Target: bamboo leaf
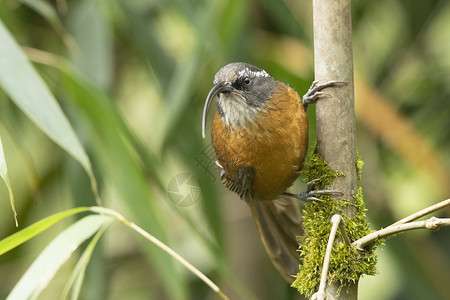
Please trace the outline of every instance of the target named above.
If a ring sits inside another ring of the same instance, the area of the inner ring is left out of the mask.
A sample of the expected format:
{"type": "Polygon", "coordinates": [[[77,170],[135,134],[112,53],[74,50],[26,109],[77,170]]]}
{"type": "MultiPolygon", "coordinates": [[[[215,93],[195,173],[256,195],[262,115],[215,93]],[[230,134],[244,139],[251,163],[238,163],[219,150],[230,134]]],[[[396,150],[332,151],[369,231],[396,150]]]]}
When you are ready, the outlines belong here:
{"type": "Polygon", "coordinates": [[[111,217],[100,215],[90,215],[80,220],[69,227],[52,240],[28,269],[7,297],[8,300],[21,299],[28,299],[31,297],[37,297],[48,284],[60,267],[68,260],[70,256],[79,246],[82,243],[96,232],[105,224],[111,220],[111,217]]]}
{"type": "Polygon", "coordinates": [[[67,299],[70,289],[72,289],[71,299],[78,299],[80,293],[82,282],[83,282],[86,269],[96,245],[98,241],[108,226],[109,226],[110,222],[105,222],[101,228],[97,232],[84,251],[77,263],[64,289],[62,294],[61,299],[67,299]]]}
{"type": "Polygon", "coordinates": [[[4,154],[1,137],[0,138],[0,175],[4,181],[7,187],[9,194],[10,201],[11,207],[13,211],[16,227],[18,226],[17,213],[15,208],[13,191],[10,182],[7,170],[7,166],[6,161],[4,154]]]}
{"type": "Polygon", "coordinates": [[[19,0],[24,4],[47,20],[60,37],[67,47],[72,53],[75,53],[77,49],[77,46],[73,38],[69,33],[64,26],[62,21],[58,15],[58,14],[51,4],[45,1],[41,0],[19,0]]]}
{"type": "Polygon", "coordinates": [[[6,93],[19,108],[47,135],[55,142],[76,159],[84,168],[89,175],[94,192],[97,196],[96,184],[90,161],[67,118],[56,100],[45,83],[27,59],[11,34],[0,20],[0,85],[6,93]]]}
{"type": "MultiPolygon", "coordinates": [[[[158,208],[138,160],[123,137],[121,121],[112,101],[99,89],[80,75],[75,73],[66,73],[66,92],[84,115],[83,124],[91,137],[93,154],[99,167],[100,173],[104,175],[104,181],[114,185],[123,200],[124,205],[128,208],[135,222],[156,236],[164,242],[167,242],[167,232],[168,228],[165,222],[165,216],[161,214],[158,208]],[[97,119],[101,115],[101,122],[97,119]]],[[[166,255],[153,246],[146,243],[145,246],[147,257],[157,271],[162,283],[170,294],[170,299],[185,299],[187,291],[185,279],[176,269],[174,262],[166,255]]]]}
{"type": "Polygon", "coordinates": [[[47,2],[40,0],[21,0],[19,1],[26,5],[30,8],[34,10],[47,20],[51,24],[54,29],[58,31],[62,31],[64,26],[63,25],[56,12],[52,6],[47,2]]]}
{"type": "Polygon", "coordinates": [[[12,235],[11,235],[0,241],[0,256],[5,253],[29,240],[50,227],[61,220],[65,218],[81,212],[89,211],[89,208],[85,207],[79,207],[72,209],[68,210],[55,214],[35,223],[12,235]]]}
{"type": "Polygon", "coordinates": [[[111,24],[108,19],[108,12],[111,8],[111,2],[93,1],[78,1],[72,6],[70,16],[67,25],[75,40],[79,50],[70,57],[76,68],[89,77],[95,85],[106,89],[110,88],[114,71],[113,60],[114,62],[112,33],[111,24]]]}
{"type": "Polygon", "coordinates": [[[117,212],[111,209],[102,207],[92,207],[91,210],[93,212],[97,212],[101,214],[108,215],[116,219],[142,236],[168,254],[175,259],[191,272],[205,283],[224,300],[229,298],[221,291],[219,287],[204,274],[194,266],[190,263],[183,257],[168,246],[152,235],[140,227],[124,218],[124,217],[117,212]]]}

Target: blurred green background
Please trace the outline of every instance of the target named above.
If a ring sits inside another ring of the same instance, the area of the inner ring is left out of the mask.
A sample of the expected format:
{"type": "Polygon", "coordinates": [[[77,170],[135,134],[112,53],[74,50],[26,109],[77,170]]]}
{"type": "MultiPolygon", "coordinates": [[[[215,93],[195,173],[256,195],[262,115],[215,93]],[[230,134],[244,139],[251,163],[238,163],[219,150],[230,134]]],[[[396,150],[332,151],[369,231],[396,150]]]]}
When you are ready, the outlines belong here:
{"type": "MultiPolygon", "coordinates": [[[[210,139],[201,140],[201,114],[204,101],[218,68],[232,61],[245,61],[264,68],[274,77],[294,87],[303,95],[313,80],[312,1],[246,0],[213,1],[187,0],[68,1],[1,0],[0,19],[21,46],[67,115],[91,161],[104,205],[118,211],[162,240],[205,273],[233,299],[298,299],[296,291],[288,287],[272,266],[264,251],[246,204],[221,186],[211,155],[210,139]],[[178,196],[189,195],[182,202],[178,196]]],[[[353,23],[358,151],[365,162],[362,181],[369,220],[374,229],[384,227],[409,214],[447,198],[450,188],[450,1],[353,1],[353,23]]],[[[20,229],[56,212],[75,207],[96,205],[89,178],[79,163],[47,137],[11,100],[0,87],[0,132],[16,202],[20,229]]],[[[119,223],[113,223],[100,240],[88,268],[81,299],[220,299],[206,285],[165,254],[119,223]]],[[[421,231],[409,232],[389,240],[379,253],[379,275],[362,279],[359,287],[361,299],[448,299],[450,292],[450,229],[444,228],[437,232],[421,231]]],[[[0,298],[5,298],[28,267],[55,235],[73,222],[75,218],[60,223],[27,243],[0,257],[0,298]]],[[[9,203],[7,187],[0,183],[0,239],[17,231],[9,203]]],[[[77,251],[39,298],[57,300],[81,252],[77,251]]],[[[311,136],[314,137],[314,111],[310,109],[311,136]]],[[[449,217],[448,209],[434,215],[449,217]]]]}

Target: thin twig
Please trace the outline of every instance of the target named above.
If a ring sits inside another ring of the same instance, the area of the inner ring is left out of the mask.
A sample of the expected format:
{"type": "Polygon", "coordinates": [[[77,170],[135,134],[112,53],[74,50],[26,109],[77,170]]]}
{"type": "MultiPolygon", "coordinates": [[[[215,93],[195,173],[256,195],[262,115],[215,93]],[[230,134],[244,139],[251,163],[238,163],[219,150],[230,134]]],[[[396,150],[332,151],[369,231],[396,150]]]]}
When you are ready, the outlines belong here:
{"type": "Polygon", "coordinates": [[[378,239],[382,238],[405,231],[416,229],[428,229],[435,230],[442,226],[450,226],[450,218],[440,218],[431,217],[430,219],[423,221],[417,221],[404,224],[392,225],[388,227],[369,234],[362,238],[352,243],[352,247],[356,247],[357,250],[364,251],[364,248],[378,239]]]}
{"type": "Polygon", "coordinates": [[[100,207],[91,207],[91,211],[99,213],[104,213],[112,215],[116,217],[118,221],[131,228],[161,249],[170,255],[177,260],[183,265],[190,271],[204,282],[215,292],[223,299],[227,300],[229,299],[220,289],[220,288],[205,275],[180,255],[155,237],[134,223],[129,221],[124,217],[120,214],[114,210],[108,208],[100,207]]]}
{"type": "Polygon", "coordinates": [[[336,233],[343,218],[339,215],[333,215],[332,219],[331,217],[332,228],[330,232],[329,238],[325,254],[322,270],[320,282],[318,291],[312,297],[313,300],[324,300],[327,298],[326,293],[326,285],[329,266],[333,244],[335,239],[336,233]]]}
{"type": "Polygon", "coordinates": [[[343,239],[345,245],[349,247],[351,247],[351,242],[347,234],[345,229],[345,225],[344,221],[341,216],[337,215],[335,216],[339,216],[341,219],[341,221],[339,223],[339,229],[343,239]]]}
{"type": "Polygon", "coordinates": [[[450,205],[450,199],[448,199],[440,202],[424,209],[400,220],[393,224],[388,227],[387,228],[398,225],[407,223],[415,220],[421,217],[426,215],[450,205]]]}
{"type": "Polygon", "coordinates": [[[147,239],[166,252],[182,264],[189,270],[209,286],[224,299],[228,299],[228,297],[221,292],[220,288],[205,275],[185,259],[177,253],[155,237],[147,232],[143,229],[137,225],[131,222],[127,221],[123,224],[129,225],[128,226],[136,231],[147,239]]]}

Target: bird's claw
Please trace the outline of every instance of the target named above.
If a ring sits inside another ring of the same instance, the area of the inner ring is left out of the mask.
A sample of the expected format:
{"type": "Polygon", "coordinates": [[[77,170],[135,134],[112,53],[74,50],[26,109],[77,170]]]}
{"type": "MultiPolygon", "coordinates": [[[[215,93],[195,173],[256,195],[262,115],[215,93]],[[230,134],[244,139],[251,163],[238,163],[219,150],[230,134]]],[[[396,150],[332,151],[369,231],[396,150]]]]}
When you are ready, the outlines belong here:
{"type": "Polygon", "coordinates": [[[307,190],[303,192],[296,194],[286,193],[286,194],[296,198],[297,199],[303,201],[318,201],[320,202],[323,201],[315,196],[322,195],[332,195],[341,196],[344,194],[340,191],[336,190],[312,190],[312,187],[317,181],[321,180],[317,178],[307,182],[307,190]]]}
{"type": "Polygon", "coordinates": [[[319,97],[326,96],[331,96],[330,94],[322,92],[320,91],[328,87],[330,87],[338,85],[343,85],[347,84],[346,82],[338,81],[327,81],[323,83],[319,84],[320,80],[314,80],[308,91],[302,98],[302,103],[306,111],[307,108],[309,104],[311,104],[316,103],[319,97]]]}
{"type": "Polygon", "coordinates": [[[337,190],[318,190],[316,191],[307,191],[291,195],[293,196],[299,200],[304,201],[321,201],[319,202],[323,201],[315,196],[322,195],[343,195],[343,193],[337,190]]]}

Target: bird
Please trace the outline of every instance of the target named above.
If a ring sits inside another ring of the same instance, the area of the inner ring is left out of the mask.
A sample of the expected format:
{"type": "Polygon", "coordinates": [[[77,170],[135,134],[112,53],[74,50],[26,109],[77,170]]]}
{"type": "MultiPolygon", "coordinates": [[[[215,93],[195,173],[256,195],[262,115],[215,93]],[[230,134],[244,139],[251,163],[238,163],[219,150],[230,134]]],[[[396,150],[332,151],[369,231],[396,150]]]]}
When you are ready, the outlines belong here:
{"type": "Polygon", "coordinates": [[[225,187],[239,195],[249,206],[263,244],[272,262],[281,275],[291,284],[299,270],[298,237],[303,235],[301,210],[299,200],[319,200],[316,196],[323,193],[332,193],[336,191],[314,191],[310,190],[297,194],[292,194],[288,189],[300,175],[304,165],[308,147],[308,122],[306,112],[309,104],[315,103],[320,97],[326,95],[322,90],[340,83],[336,81],[321,83],[314,81],[302,100],[298,93],[289,85],[275,79],[264,70],[248,63],[234,62],[223,66],[215,75],[212,88],[207,95],[203,110],[202,125],[202,137],[206,138],[206,122],[211,105],[215,100],[217,107],[211,126],[211,140],[216,156],[216,163],[220,168],[220,175],[222,183],[225,187]]]}

